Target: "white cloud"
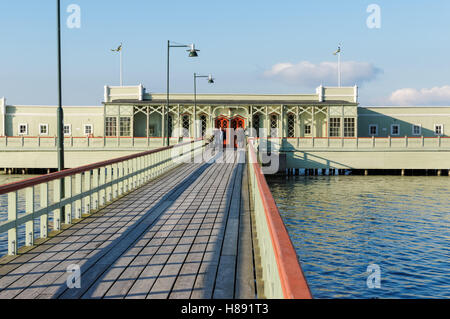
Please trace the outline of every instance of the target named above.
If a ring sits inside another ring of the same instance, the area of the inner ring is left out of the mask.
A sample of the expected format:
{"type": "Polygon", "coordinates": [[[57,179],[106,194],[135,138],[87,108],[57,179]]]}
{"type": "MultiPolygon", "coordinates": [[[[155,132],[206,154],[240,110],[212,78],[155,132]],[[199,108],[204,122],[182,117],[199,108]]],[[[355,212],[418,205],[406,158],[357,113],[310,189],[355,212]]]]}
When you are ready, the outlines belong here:
{"type": "MultiPolygon", "coordinates": [[[[317,64],[312,63],[308,61],[303,61],[296,64],[288,63],[279,63],[274,65],[271,69],[264,72],[264,77],[273,78],[290,84],[301,85],[308,87],[316,87],[321,84],[326,85],[337,85],[337,62],[324,62],[317,64]]],[[[342,85],[347,85],[352,86],[356,84],[361,85],[365,82],[375,79],[377,75],[383,72],[381,69],[376,67],[369,63],[364,62],[346,61],[341,64],[342,85]]]]}
{"type": "Polygon", "coordinates": [[[446,86],[430,88],[424,88],[419,90],[410,88],[405,88],[394,91],[389,98],[389,102],[395,105],[450,105],[450,85],[446,85],[446,86]]]}

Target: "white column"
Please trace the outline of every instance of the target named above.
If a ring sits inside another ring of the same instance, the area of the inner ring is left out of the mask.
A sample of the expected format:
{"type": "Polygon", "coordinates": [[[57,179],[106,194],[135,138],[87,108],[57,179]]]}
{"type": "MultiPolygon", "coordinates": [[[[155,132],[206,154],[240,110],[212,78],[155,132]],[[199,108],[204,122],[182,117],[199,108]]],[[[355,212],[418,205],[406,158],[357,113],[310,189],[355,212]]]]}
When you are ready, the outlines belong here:
{"type": "Polygon", "coordinates": [[[5,129],[6,121],[6,100],[3,96],[0,100],[0,107],[1,125],[0,136],[6,136],[6,127],[5,129]]]}

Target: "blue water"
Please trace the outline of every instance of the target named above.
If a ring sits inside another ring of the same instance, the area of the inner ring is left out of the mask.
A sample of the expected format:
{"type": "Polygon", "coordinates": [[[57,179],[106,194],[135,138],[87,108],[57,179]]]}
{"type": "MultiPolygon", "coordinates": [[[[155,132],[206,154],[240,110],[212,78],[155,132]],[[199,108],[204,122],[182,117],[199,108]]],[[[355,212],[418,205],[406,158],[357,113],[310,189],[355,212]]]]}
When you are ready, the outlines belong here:
{"type": "Polygon", "coordinates": [[[450,177],[351,176],[335,176],[301,177],[269,178],[269,184],[294,245],[307,280],[314,298],[450,298],[450,177]],[[369,288],[367,281],[370,274],[368,266],[376,263],[380,268],[381,288],[369,288]]]}

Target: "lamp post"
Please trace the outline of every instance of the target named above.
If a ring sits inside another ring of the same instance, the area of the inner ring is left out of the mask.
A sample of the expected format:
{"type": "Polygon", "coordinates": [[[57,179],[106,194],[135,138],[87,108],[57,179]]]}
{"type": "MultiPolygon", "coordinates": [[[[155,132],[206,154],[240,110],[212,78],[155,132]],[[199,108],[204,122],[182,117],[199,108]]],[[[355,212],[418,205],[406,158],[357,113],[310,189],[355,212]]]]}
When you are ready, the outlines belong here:
{"type": "MultiPolygon", "coordinates": [[[[57,143],[58,171],[62,171],[65,167],[64,160],[64,115],[62,105],[62,74],[61,67],[62,69],[61,56],[61,11],[60,0],[57,0],[57,49],[58,81],[58,96],[57,119],[57,143]]],[[[55,219],[54,222],[55,223],[54,230],[60,230],[61,224],[65,222],[65,207],[62,207],[60,213],[60,219],[55,219]]],[[[59,186],[60,189],[59,196],[62,200],[65,196],[65,188],[64,179],[60,179],[59,186]]]]}
{"type": "Polygon", "coordinates": [[[64,140],[63,125],[64,117],[62,105],[62,92],[61,59],[61,11],[60,0],[57,0],[57,47],[58,81],[58,97],[57,120],[57,145],[58,167],[58,171],[64,170],[64,140]]]}
{"type": "Polygon", "coordinates": [[[196,98],[197,92],[197,79],[200,78],[208,78],[208,83],[210,84],[214,84],[214,80],[211,74],[209,75],[197,75],[195,72],[194,75],[194,139],[197,139],[197,122],[196,124],[197,112],[196,98]]]}
{"type": "Polygon", "coordinates": [[[198,57],[198,56],[197,52],[201,51],[196,49],[194,44],[187,45],[181,44],[171,44],[170,39],[167,43],[167,101],[166,108],[164,111],[164,116],[166,116],[166,123],[164,129],[164,134],[167,138],[167,139],[166,143],[168,147],[170,144],[170,139],[168,127],[169,125],[169,120],[170,98],[169,88],[170,86],[170,48],[188,48],[190,49],[186,51],[189,52],[189,57],[198,57]]]}

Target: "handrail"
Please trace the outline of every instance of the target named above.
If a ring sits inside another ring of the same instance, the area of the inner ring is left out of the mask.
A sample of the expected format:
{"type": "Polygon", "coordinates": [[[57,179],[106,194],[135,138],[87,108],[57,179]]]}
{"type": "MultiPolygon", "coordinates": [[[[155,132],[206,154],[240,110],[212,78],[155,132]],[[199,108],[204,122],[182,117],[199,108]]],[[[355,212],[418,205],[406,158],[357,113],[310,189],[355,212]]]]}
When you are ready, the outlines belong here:
{"type": "Polygon", "coordinates": [[[251,169],[256,183],[253,187],[254,191],[258,191],[260,194],[273,249],[280,279],[281,286],[284,298],[289,299],[312,299],[311,293],[298,260],[297,255],[280,214],[263,173],[257,157],[256,151],[252,143],[252,139],[249,139],[248,147],[251,169]]]}
{"type": "Polygon", "coordinates": [[[13,191],[17,191],[26,188],[38,185],[42,183],[49,182],[69,176],[86,172],[91,170],[125,161],[148,155],[171,149],[177,147],[185,146],[196,142],[194,141],[184,143],[156,149],[126,156],[114,159],[87,165],[79,167],[53,173],[42,176],[35,177],[16,182],[11,183],[0,186],[0,195],[6,194],[13,191]]]}
{"type": "Polygon", "coordinates": [[[8,232],[8,255],[16,255],[19,247],[18,230],[21,225],[25,224],[25,246],[33,246],[35,238],[34,221],[39,217],[40,239],[48,238],[49,230],[49,215],[53,213],[53,230],[58,232],[62,229],[61,224],[72,224],[72,219],[78,220],[82,218],[83,214],[90,214],[132,190],[137,189],[153,178],[160,176],[183,161],[194,158],[207,144],[209,140],[197,139],[197,140],[156,149],[62,171],[9,184],[0,186],[0,195],[8,194],[7,204],[8,220],[0,223],[0,233],[8,232]],[[20,189],[25,191],[25,213],[19,215],[18,205],[20,189]],[[38,184],[40,188],[40,204],[39,209],[35,202],[35,188],[38,184]],[[53,180],[53,203],[50,202],[49,193],[49,185],[53,180]],[[184,146],[188,146],[175,154],[170,150],[184,146]]]}

